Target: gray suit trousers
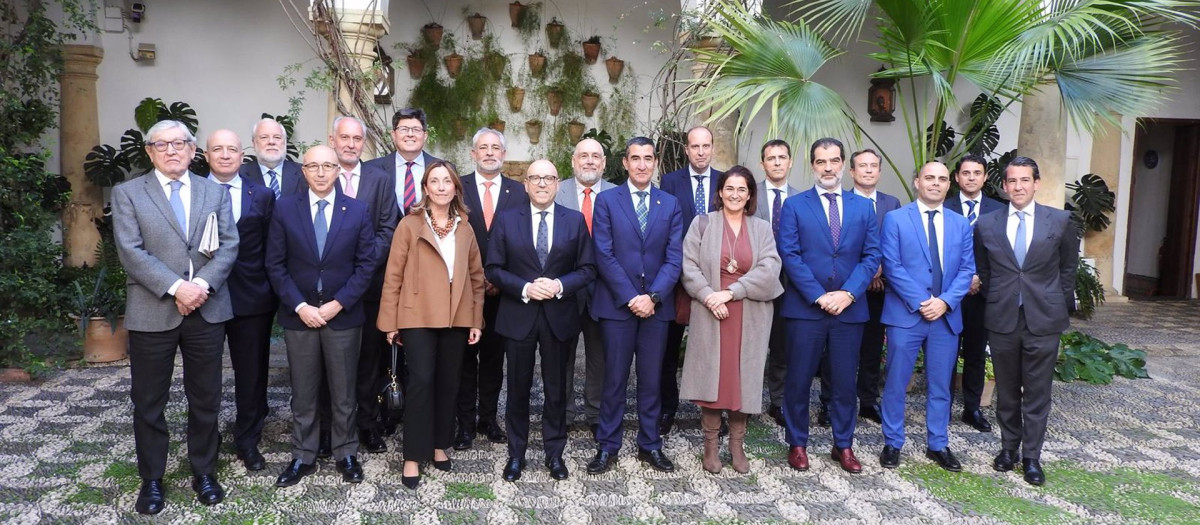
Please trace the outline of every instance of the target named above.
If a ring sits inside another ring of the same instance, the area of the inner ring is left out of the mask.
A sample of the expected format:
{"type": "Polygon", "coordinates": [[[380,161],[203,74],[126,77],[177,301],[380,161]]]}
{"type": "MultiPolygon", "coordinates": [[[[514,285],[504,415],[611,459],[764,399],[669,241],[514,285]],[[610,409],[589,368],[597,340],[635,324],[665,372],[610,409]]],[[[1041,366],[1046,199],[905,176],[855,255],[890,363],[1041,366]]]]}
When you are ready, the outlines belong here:
{"type": "Polygon", "coordinates": [[[988,332],[996,378],[997,402],[997,420],[1000,426],[1002,449],[1015,451],[1020,445],[1022,458],[1039,459],[1045,436],[1051,405],[1051,390],[1060,341],[1060,334],[1037,336],[1027,329],[1025,311],[1020,308],[1015,330],[1010,333],[988,332]]]}
{"type": "Polygon", "coordinates": [[[589,314],[585,313],[581,317],[582,333],[570,341],[569,347],[572,351],[568,353],[566,386],[567,394],[567,422],[569,426],[576,418],[577,414],[575,399],[576,355],[578,351],[578,342],[581,337],[584,343],[585,365],[585,381],[583,391],[583,407],[586,423],[590,424],[598,422],[600,400],[602,396],[605,371],[605,355],[602,332],[599,323],[592,319],[589,314]]]}
{"type": "Polygon", "coordinates": [[[326,326],[319,329],[284,330],[291,379],[293,423],[292,457],[310,465],[315,461],[319,442],[317,416],[318,392],[322,377],[328,382],[332,407],[332,442],[334,458],[338,460],[357,454],[358,444],[356,419],[357,402],[355,390],[357,368],[362,332],[361,326],[345,330],[336,330],[326,326]]]}

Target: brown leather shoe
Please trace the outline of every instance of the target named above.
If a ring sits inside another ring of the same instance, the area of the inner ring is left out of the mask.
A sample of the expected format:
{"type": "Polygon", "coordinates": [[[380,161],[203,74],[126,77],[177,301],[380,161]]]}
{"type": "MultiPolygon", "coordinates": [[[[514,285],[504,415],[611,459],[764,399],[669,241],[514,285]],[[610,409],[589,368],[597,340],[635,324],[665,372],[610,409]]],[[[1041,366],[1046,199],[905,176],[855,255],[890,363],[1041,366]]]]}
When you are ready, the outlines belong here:
{"type": "Polygon", "coordinates": [[[859,473],[863,470],[860,463],[856,458],[851,448],[840,449],[836,446],[832,448],[831,455],[832,459],[838,461],[842,469],[851,473],[859,473]]]}
{"type": "Polygon", "coordinates": [[[809,468],[809,459],[806,451],[806,447],[798,446],[793,446],[790,450],[788,458],[789,465],[794,469],[801,471],[807,471],[809,468]]]}

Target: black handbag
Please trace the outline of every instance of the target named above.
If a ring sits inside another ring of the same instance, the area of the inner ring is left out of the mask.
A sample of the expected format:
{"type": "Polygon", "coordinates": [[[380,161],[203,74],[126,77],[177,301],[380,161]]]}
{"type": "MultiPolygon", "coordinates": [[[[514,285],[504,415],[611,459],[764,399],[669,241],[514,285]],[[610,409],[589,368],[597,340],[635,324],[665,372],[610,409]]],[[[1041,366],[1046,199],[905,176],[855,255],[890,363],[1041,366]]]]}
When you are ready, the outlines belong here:
{"type": "Polygon", "coordinates": [[[400,359],[400,346],[394,342],[391,345],[391,362],[388,371],[388,382],[383,389],[380,395],[384,409],[389,412],[398,412],[403,410],[404,406],[404,395],[403,390],[398,379],[398,374],[400,359]]]}

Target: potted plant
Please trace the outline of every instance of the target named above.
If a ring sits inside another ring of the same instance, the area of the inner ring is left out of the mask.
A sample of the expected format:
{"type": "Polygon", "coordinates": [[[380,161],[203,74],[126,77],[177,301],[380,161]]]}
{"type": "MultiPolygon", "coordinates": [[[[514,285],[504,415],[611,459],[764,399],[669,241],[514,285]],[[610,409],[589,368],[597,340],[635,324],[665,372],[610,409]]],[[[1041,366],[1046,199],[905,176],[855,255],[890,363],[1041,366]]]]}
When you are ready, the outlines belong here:
{"type": "Polygon", "coordinates": [[[509,4],[509,12],[511,24],[513,28],[519,27],[519,23],[523,12],[527,6],[519,2],[521,1],[515,1],[509,4]]]}
{"type": "Polygon", "coordinates": [[[515,113],[520,112],[522,108],[526,90],[515,86],[510,88],[507,93],[507,98],[512,112],[515,113]]]}
{"type": "Polygon", "coordinates": [[[426,61],[424,56],[419,49],[412,48],[406,58],[407,67],[412,79],[420,79],[423,75],[426,61]]]}
{"type": "Polygon", "coordinates": [[[456,43],[454,34],[450,33],[445,35],[443,42],[445,49],[450,53],[443,57],[443,62],[446,68],[448,75],[452,78],[456,78],[462,69],[464,59],[462,55],[458,54],[456,50],[456,43]]]}
{"type": "Polygon", "coordinates": [[[477,40],[482,39],[485,26],[487,21],[486,17],[477,12],[467,18],[467,20],[472,39],[477,40]]]}
{"type": "Polygon", "coordinates": [[[526,130],[531,144],[539,144],[540,139],[543,128],[543,124],[541,120],[534,119],[526,122],[526,130]]]}
{"type": "Polygon", "coordinates": [[[583,134],[585,126],[583,123],[573,119],[567,125],[570,138],[572,144],[578,143],[583,134]]]}
{"type": "Polygon", "coordinates": [[[565,31],[565,26],[554,17],[551,22],[547,23],[545,29],[547,37],[547,41],[551,47],[557,49],[562,42],[565,31]]]}
{"type": "Polygon", "coordinates": [[[593,35],[592,37],[582,42],[583,56],[586,64],[595,64],[601,50],[601,43],[599,35],[593,35]]]}
{"type": "Polygon", "coordinates": [[[435,22],[431,22],[422,27],[422,34],[425,41],[429,43],[435,48],[440,48],[444,31],[443,27],[435,22]]]}
{"type": "Polygon", "coordinates": [[[593,116],[595,109],[599,103],[600,97],[598,93],[592,92],[584,92],[581,96],[581,103],[586,116],[590,117],[593,116]]]}
{"type": "Polygon", "coordinates": [[[537,52],[528,55],[528,62],[531,75],[535,77],[542,77],[545,71],[547,60],[547,58],[540,48],[537,52]]]}
{"type": "Polygon", "coordinates": [[[560,113],[563,103],[562,91],[556,88],[551,88],[546,93],[547,102],[550,115],[556,116],[560,113]]]}
{"type": "Polygon", "coordinates": [[[506,121],[499,119],[495,119],[489,122],[488,127],[502,133],[506,130],[506,121]]]}
{"type": "Polygon", "coordinates": [[[610,83],[617,83],[619,80],[625,66],[625,62],[615,56],[612,56],[607,59],[605,63],[610,83]]]}
{"type": "Polygon", "coordinates": [[[84,334],[84,359],[90,363],[105,363],[123,359],[127,356],[128,342],[128,334],[123,325],[123,320],[126,300],[124,272],[118,267],[111,272],[109,267],[100,266],[91,279],[84,278],[74,282],[73,307],[79,318],[80,329],[84,334]]]}

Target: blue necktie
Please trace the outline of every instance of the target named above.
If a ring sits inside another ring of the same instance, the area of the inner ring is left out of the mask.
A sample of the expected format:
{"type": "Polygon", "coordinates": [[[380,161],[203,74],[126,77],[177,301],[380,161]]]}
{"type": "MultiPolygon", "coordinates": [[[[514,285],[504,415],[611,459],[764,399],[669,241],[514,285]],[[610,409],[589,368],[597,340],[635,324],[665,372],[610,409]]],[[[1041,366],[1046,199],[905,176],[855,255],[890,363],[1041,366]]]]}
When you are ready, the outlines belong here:
{"type": "Polygon", "coordinates": [[[323,254],[328,232],[328,226],[325,215],[324,210],[329,203],[323,199],[317,201],[318,209],[314,222],[314,227],[317,246],[318,256],[324,255],[323,254]]]}
{"type": "Polygon", "coordinates": [[[169,182],[171,189],[171,193],[169,198],[169,202],[176,218],[178,224],[185,238],[187,238],[187,230],[186,215],[180,194],[180,190],[183,184],[180,180],[174,180],[169,182]]]}
{"type": "Polygon", "coordinates": [[[976,203],[974,200],[968,200],[967,204],[969,208],[967,218],[970,224],[973,226],[977,218],[975,211],[975,207],[976,203]]]}
{"type": "Polygon", "coordinates": [[[274,169],[269,169],[267,173],[270,176],[269,187],[275,194],[277,198],[281,197],[281,189],[278,176],[274,169]]]}
{"type": "Polygon", "coordinates": [[[694,203],[694,207],[697,215],[701,215],[707,213],[707,207],[703,176],[698,174],[695,178],[698,184],[695,194],[694,203]]]}
{"type": "MultiPolygon", "coordinates": [[[[231,184],[225,183],[221,183],[221,186],[230,194],[231,202],[231,206],[232,208],[233,190],[231,184]]],[[[235,208],[232,210],[233,212],[236,223],[240,217],[240,209],[235,208]]]]}
{"type": "Polygon", "coordinates": [[[1017,211],[1018,223],[1015,236],[1014,249],[1014,254],[1019,266],[1023,267],[1024,262],[1027,250],[1026,241],[1027,234],[1026,229],[1026,223],[1024,217],[1025,211],[1017,211]]]}
{"type": "Polygon", "coordinates": [[[536,252],[540,266],[544,268],[548,255],[548,227],[546,219],[548,211],[540,211],[541,219],[538,229],[536,245],[536,252]]]}
{"type": "Polygon", "coordinates": [[[648,206],[647,201],[648,191],[639,191],[635,194],[640,198],[636,211],[639,223],[639,226],[642,234],[645,234],[648,222],[648,206]]]}
{"type": "Polygon", "coordinates": [[[823,194],[828,200],[828,219],[834,248],[836,249],[840,242],[841,226],[840,211],[837,205],[837,194],[832,192],[823,194]]]}
{"type": "Polygon", "coordinates": [[[934,297],[940,296],[942,292],[943,269],[940,259],[940,252],[938,244],[938,238],[934,219],[938,210],[930,210],[926,212],[928,215],[928,234],[929,248],[932,270],[932,288],[931,292],[934,297]]]}
{"type": "Polygon", "coordinates": [[[775,195],[772,206],[771,216],[773,233],[778,243],[781,216],[782,198],[782,190],[774,189],[775,195]]]}

